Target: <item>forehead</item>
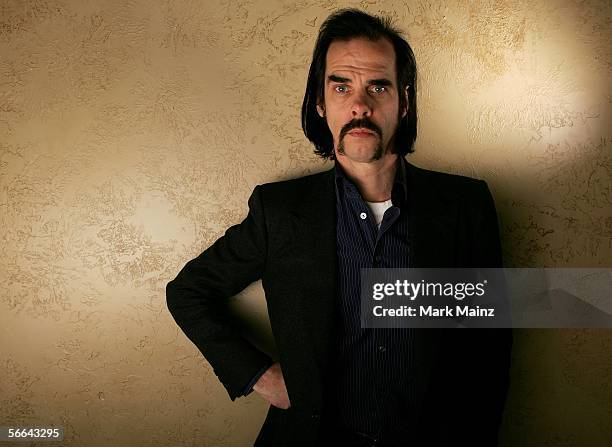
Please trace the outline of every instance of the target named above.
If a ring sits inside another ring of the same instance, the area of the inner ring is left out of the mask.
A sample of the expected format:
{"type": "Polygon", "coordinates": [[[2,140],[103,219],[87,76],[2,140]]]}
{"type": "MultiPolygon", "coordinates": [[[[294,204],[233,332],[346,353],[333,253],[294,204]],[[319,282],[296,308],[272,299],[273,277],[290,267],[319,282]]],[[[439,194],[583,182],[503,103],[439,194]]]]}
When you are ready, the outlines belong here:
{"type": "Polygon", "coordinates": [[[356,38],[348,40],[337,40],[332,42],[327,52],[326,59],[326,75],[343,71],[386,74],[391,79],[395,79],[395,52],[392,44],[387,38],[382,38],[374,41],[364,38],[356,38]]]}

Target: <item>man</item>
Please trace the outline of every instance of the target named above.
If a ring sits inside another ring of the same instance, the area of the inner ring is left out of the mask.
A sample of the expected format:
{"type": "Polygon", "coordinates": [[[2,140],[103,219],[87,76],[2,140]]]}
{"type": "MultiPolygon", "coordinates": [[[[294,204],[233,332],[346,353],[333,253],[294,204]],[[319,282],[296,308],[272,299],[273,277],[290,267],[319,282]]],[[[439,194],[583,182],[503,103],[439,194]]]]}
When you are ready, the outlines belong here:
{"type": "Polygon", "coordinates": [[[303,130],[320,156],[335,159],[335,169],[315,175],[256,187],[250,199],[248,216],[197,258],[189,262],[167,288],[168,307],[181,328],[203,353],[233,400],[254,390],[272,404],[255,446],[401,446],[495,445],[508,384],[510,333],[502,330],[361,329],[359,316],[359,269],[367,267],[501,267],[501,254],[494,206],[485,182],[420,169],[404,161],[416,138],[416,68],[411,47],[385,20],[354,10],[341,10],[329,17],[321,28],[314,51],[302,113],[303,130]],[[266,294],[269,316],[280,359],[277,364],[250,343],[230,324],[223,308],[227,299],[260,277],[266,294]]]}

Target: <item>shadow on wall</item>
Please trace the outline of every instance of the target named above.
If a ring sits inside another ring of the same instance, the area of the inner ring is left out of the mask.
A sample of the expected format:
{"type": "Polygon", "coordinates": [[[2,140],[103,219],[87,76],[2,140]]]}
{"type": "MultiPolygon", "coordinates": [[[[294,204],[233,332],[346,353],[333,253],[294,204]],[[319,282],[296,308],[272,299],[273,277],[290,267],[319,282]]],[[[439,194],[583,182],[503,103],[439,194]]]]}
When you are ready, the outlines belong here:
{"type": "MultiPolygon", "coordinates": [[[[500,435],[500,447],[553,445],[561,447],[580,446],[612,446],[612,354],[612,329],[516,329],[512,356],[511,385],[500,435]]],[[[610,214],[612,187],[609,180],[612,176],[612,155],[606,153],[606,143],[595,144],[568,148],[549,147],[549,151],[537,160],[543,176],[538,179],[541,189],[533,194],[548,194],[545,205],[528,204],[529,214],[527,220],[524,214],[514,215],[512,207],[506,207],[501,217],[502,225],[501,232],[505,247],[505,257],[517,267],[545,266],[552,267],[612,267],[612,218],[610,214]],[[530,229],[517,232],[517,222],[521,222],[530,229]],[[563,151],[562,159],[558,151],[563,151]]],[[[505,203],[521,202],[521,198],[510,197],[505,203]]]]}

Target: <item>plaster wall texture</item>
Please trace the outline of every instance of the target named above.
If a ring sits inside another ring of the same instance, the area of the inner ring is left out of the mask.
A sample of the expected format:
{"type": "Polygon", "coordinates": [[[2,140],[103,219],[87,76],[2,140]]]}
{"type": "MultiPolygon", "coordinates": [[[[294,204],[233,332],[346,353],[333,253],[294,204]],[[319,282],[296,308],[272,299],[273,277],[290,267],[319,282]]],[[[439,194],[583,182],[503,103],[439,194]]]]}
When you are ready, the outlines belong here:
{"type": "MultiPolygon", "coordinates": [[[[246,200],[255,185],[330,168],[316,158],[301,131],[299,115],[311,53],[319,25],[330,12],[346,5],[392,16],[413,45],[419,67],[419,137],[411,160],[417,165],[486,179],[496,199],[507,266],[612,267],[611,28],[612,5],[607,1],[382,1],[340,2],[328,0],[277,1],[1,0],[0,15],[0,425],[60,425],[66,428],[65,446],[152,445],[244,446],[253,443],[268,406],[256,394],[231,403],[206,361],[177,328],[165,306],[164,286],[182,267],[246,214],[246,200]]],[[[612,446],[612,333],[601,330],[523,330],[516,333],[512,386],[502,429],[502,446],[612,446]]],[[[232,303],[254,339],[273,352],[262,289],[256,283],[232,303]]]]}

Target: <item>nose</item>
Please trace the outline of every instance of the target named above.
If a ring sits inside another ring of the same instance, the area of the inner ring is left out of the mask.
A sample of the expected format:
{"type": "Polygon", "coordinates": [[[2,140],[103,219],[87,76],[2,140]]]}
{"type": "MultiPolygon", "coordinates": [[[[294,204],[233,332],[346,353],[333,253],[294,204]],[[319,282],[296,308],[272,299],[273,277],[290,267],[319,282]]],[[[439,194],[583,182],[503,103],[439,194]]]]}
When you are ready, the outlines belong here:
{"type": "Polygon", "coordinates": [[[364,93],[354,94],[354,97],[351,109],[353,117],[354,118],[360,119],[364,117],[370,117],[372,113],[372,108],[369,97],[364,93]]]}

